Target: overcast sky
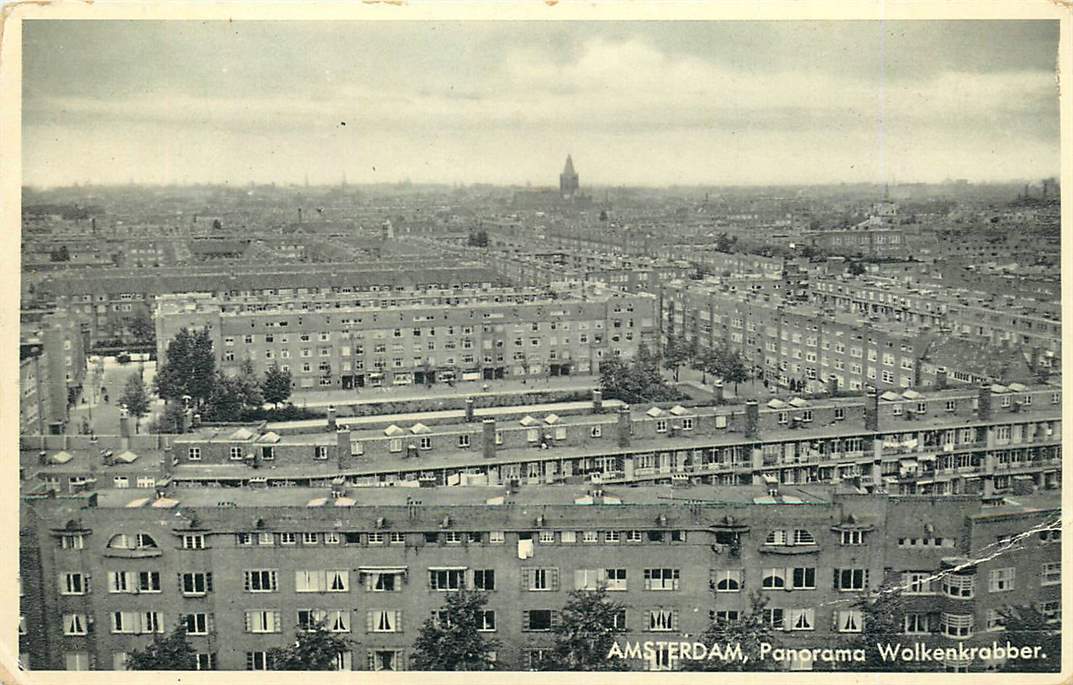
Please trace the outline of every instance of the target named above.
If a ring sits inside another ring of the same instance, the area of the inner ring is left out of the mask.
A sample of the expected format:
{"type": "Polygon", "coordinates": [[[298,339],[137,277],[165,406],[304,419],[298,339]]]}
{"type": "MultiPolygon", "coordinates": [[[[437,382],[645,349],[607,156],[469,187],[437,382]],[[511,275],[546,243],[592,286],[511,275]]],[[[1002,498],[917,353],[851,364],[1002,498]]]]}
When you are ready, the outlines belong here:
{"type": "Polygon", "coordinates": [[[572,153],[583,184],[640,185],[936,181],[960,177],[982,180],[1048,177],[1059,173],[1058,89],[1055,77],[1058,22],[616,22],[360,23],[27,21],[24,25],[24,171],[27,184],[162,182],[327,182],[429,181],[555,184],[565,156],[572,153]]]}

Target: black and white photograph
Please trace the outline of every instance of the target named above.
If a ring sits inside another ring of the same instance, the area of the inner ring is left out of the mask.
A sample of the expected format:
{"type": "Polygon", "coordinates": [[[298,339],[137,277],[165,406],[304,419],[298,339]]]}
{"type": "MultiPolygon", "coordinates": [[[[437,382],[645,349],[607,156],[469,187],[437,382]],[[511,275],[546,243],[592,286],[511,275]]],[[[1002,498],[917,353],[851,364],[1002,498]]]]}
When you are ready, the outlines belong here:
{"type": "MultiPolygon", "coordinates": [[[[276,17],[193,9],[189,16],[51,18],[45,6],[20,19],[18,191],[7,308],[18,308],[18,380],[9,368],[10,445],[18,396],[18,489],[6,502],[19,526],[6,537],[7,578],[18,576],[18,648],[12,587],[5,662],[14,683],[50,671],[125,671],[374,671],[879,673],[1050,674],[1057,683],[1062,665],[1062,170],[1060,74],[1069,70],[1070,11],[1059,3],[1022,2],[1016,16],[913,18],[858,2],[859,17],[811,18],[805,14],[623,16],[535,2],[510,19],[399,6],[358,7],[344,18],[276,17]]],[[[199,682],[197,673],[171,673],[156,682],[199,682]]]]}

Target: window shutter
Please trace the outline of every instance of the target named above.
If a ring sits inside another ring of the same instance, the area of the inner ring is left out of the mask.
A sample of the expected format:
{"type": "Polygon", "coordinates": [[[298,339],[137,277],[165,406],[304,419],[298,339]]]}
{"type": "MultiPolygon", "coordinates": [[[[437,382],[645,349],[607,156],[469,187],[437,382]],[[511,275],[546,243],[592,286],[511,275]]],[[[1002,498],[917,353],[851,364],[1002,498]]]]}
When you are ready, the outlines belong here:
{"type": "Polygon", "coordinates": [[[402,618],[403,614],[402,610],[395,610],[395,620],[396,632],[403,632],[402,622],[402,618]]]}
{"type": "Polygon", "coordinates": [[[520,573],[521,583],[521,589],[524,591],[529,589],[530,583],[530,569],[526,568],[522,568],[520,573]]]}
{"type": "Polygon", "coordinates": [[[586,574],[585,570],[578,569],[574,571],[574,586],[576,590],[580,590],[584,587],[586,578],[586,574]]]}
{"type": "Polygon", "coordinates": [[[89,594],[91,589],[90,583],[91,579],[90,574],[85,574],[83,577],[83,590],[85,594],[89,594]]]}
{"type": "Polygon", "coordinates": [[[679,610],[677,609],[672,610],[671,622],[671,626],[672,630],[679,630],[679,610]]]}
{"type": "Polygon", "coordinates": [[[251,585],[251,573],[248,571],[244,573],[244,590],[249,592],[251,585]]]}
{"type": "Polygon", "coordinates": [[[281,612],[277,610],[272,612],[274,624],[273,625],[273,632],[280,632],[281,628],[281,612]]]}
{"type": "Polygon", "coordinates": [[[840,616],[840,612],[836,610],[832,614],[832,632],[839,632],[840,627],[839,620],[840,616]]]}
{"type": "Polygon", "coordinates": [[[550,586],[552,591],[559,591],[559,570],[557,567],[550,569],[551,580],[550,578],[550,586]]]}
{"type": "Polygon", "coordinates": [[[215,627],[214,624],[214,614],[209,612],[206,616],[206,627],[208,632],[214,632],[215,627]]]}
{"type": "Polygon", "coordinates": [[[869,569],[865,568],[863,572],[863,582],[864,588],[870,587],[869,574],[869,569]]]}
{"type": "Polygon", "coordinates": [[[244,618],[245,632],[251,632],[251,612],[244,612],[244,618]]]}
{"type": "Polygon", "coordinates": [[[550,623],[552,630],[560,625],[560,612],[557,610],[551,610],[550,623]]]}
{"type": "Polygon", "coordinates": [[[530,624],[530,612],[527,610],[523,610],[522,615],[522,631],[528,631],[530,624]]]}
{"type": "Polygon", "coordinates": [[[183,582],[183,572],[177,573],[178,585],[181,594],[185,589],[183,582]]]}
{"type": "Polygon", "coordinates": [[[840,586],[839,583],[839,576],[840,570],[836,567],[833,571],[833,589],[838,590],[840,586]]]}
{"type": "Polygon", "coordinates": [[[205,577],[205,584],[207,592],[213,592],[213,576],[212,572],[206,572],[205,577]]]}

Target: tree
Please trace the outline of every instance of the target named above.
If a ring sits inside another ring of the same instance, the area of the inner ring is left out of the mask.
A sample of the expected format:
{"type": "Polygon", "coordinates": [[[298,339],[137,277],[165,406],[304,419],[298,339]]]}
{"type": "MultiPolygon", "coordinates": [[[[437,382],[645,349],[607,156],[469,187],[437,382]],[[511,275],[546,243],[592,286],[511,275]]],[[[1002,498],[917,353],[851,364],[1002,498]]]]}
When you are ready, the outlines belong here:
{"type": "MultiPolygon", "coordinates": [[[[733,620],[719,620],[713,615],[712,622],[702,635],[700,642],[709,645],[741,645],[741,653],[747,657],[749,661],[713,659],[683,661],[681,670],[692,671],[745,671],[774,670],[780,665],[772,660],[762,660],[758,658],[761,644],[770,644],[777,647],[778,643],[774,621],[765,611],[768,599],[758,593],[752,593],[750,600],[750,608],[733,620]]],[[[713,597],[719,596],[713,587],[713,597]]]]}
{"type": "Polygon", "coordinates": [[[596,591],[577,590],[570,593],[568,601],[560,613],[560,622],[554,629],[555,641],[550,654],[538,666],[539,670],[550,671],[617,671],[628,670],[628,665],[623,659],[608,659],[616,634],[622,632],[618,622],[624,606],[610,599],[605,586],[601,585],[596,591]]]}
{"type": "Polygon", "coordinates": [[[849,274],[855,276],[861,275],[866,272],[866,268],[862,261],[850,261],[847,266],[849,274]]]}
{"type": "Polygon", "coordinates": [[[142,649],[131,651],[128,655],[125,669],[133,671],[158,670],[196,670],[196,653],[187,639],[185,622],[180,621],[167,636],[162,636],[155,633],[152,642],[142,649]]]}
{"type": "Polygon", "coordinates": [[[193,400],[195,407],[200,407],[212,394],[215,383],[215,358],[212,348],[212,341],[208,329],[202,329],[192,334],[187,328],[182,328],[168,345],[165,354],[165,359],[161,361],[155,380],[156,392],[162,399],[181,402],[186,395],[193,400]]]}
{"type": "Polygon", "coordinates": [[[673,372],[676,383],[679,379],[679,368],[689,360],[691,355],[690,344],[684,340],[669,335],[668,339],[663,351],[663,367],[673,372]]]}
{"type": "Polygon", "coordinates": [[[695,357],[694,362],[694,367],[702,372],[702,383],[707,384],[707,374],[717,375],[720,373],[719,356],[715,350],[707,349],[695,357]]]}
{"type": "Polygon", "coordinates": [[[127,380],[122,394],[119,399],[120,404],[125,406],[130,416],[134,417],[136,430],[140,419],[148,413],[150,405],[149,395],[139,372],[134,372],[127,380]]]}
{"type": "Polygon", "coordinates": [[[271,365],[265,372],[261,387],[265,401],[270,403],[277,407],[291,396],[292,377],[289,370],[281,370],[277,365],[271,365]]]}
{"type": "Polygon", "coordinates": [[[865,654],[865,662],[846,662],[843,670],[864,671],[918,670],[911,667],[910,662],[900,662],[896,665],[884,661],[880,653],[876,648],[877,644],[898,642],[903,631],[904,605],[901,586],[885,583],[872,592],[861,594],[849,608],[859,611],[861,618],[861,630],[849,646],[853,649],[863,649],[865,654]]]}
{"type": "Polygon", "coordinates": [[[322,620],[307,628],[299,627],[294,644],[287,647],[270,649],[268,655],[268,662],[272,670],[295,671],[324,671],[337,670],[339,654],[349,651],[351,647],[351,639],[329,631],[322,620]]]}
{"type": "Polygon", "coordinates": [[[723,347],[718,352],[718,372],[725,382],[734,383],[735,395],[738,395],[738,385],[743,382],[749,380],[749,371],[741,354],[737,350],[732,350],[728,347],[723,347]]]}
{"type": "Polygon", "coordinates": [[[227,376],[221,373],[216,374],[212,393],[205,407],[205,415],[208,420],[222,422],[234,422],[241,421],[244,410],[260,408],[264,403],[264,398],[260,383],[255,374],[251,361],[247,359],[241,364],[239,374],[235,376],[227,376]]]}
{"type": "Polygon", "coordinates": [[[1021,659],[1011,659],[1002,666],[1002,672],[1057,672],[1061,670],[1061,628],[1057,622],[1052,623],[1050,619],[1035,607],[1026,605],[1006,608],[998,613],[1005,630],[1004,639],[1017,647],[1041,647],[1039,658],[1031,660],[1021,659]]]}
{"type": "Polygon", "coordinates": [[[155,338],[155,327],[153,321],[149,315],[143,311],[139,311],[129,320],[128,327],[132,336],[136,342],[143,343],[151,343],[155,338]]]}
{"type": "Polygon", "coordinates": [[[486,593],[470,590],[462,590],[449,594],[443,608],[424,622],[414,644],[412,663],[414,670],[456,671],[475,671],[494,670],[495,666],[491,653],[499,646],[495,639],[486,639],[479,631],[484,627],[485,609],[488,599],[486,593]]]}

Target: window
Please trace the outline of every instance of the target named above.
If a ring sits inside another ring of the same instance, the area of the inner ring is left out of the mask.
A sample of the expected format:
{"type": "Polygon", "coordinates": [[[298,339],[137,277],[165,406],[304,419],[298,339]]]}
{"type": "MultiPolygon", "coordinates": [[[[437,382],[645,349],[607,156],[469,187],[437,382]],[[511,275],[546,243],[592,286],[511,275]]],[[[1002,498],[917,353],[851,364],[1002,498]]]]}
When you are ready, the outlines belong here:
{"type": "Polygon", "coordinates": [[[664,419],[656,419],[656,433],[665,433],[667,430],[667,421],[664,419]]]}
{"type": "Polygon", "coordinates": [[[814,609],[810,608],[805,608],[801,609],[790,609],[790,618],[789,629],[793,631],[805,631],[814,630],[815,624],[814,609]]]}
{"type": "Polygon", "coordinates": [[[604,538],[605,542],[614,543],[620,542],[621,538],[620,532],[616,530],[611,530],[609,531],[604,531],[604,538]]]}
{"type": "Polygon", "coordinates": [[[297,541],[297,537],[295,533],[291,532],[285,533],[280,533],[280,545],[294,545],[297,541]]]}
{"type": "Polygon", "coordinates": [[[60,546],[64,549],[84,549],[84,535],[81,533],[70,533],[64,534],[60,537],[60,546]]]}
{"type": "Polygon", "coordinates": [[[246,570],[244,573],[244,589],[248,592],[274,592],[278,590],[277,570],[246,570]]]}
{"type": "Polygon", "coordinates": [[[608,591],[627,591],[627,570],[624,568],[610,568],[605,570],[605,576],[608,591]]]}
{"type": "Polygon", "coordinates": [[[811,532],[802,529],[794,530],[794,545],[812,545],[817,543],[811,532]]]}
{"type": "Polygon", "coordinates": [[[188,450],[188,460],[193,461],[201,461],[201,449],[197,447],[189,447],[188,450]]]}
{"type": "Polygon", "coordinates": [[[682,418],[682,431],[690,431],[694,429],[694,419],[690,417],[682,418]]]}
{"type": "Polygon", "coordinates": [[[920,595],[933,594],[935,591],[934,587],[935,579],[932,572],[926,571],[910,571],[902,574],[902,586],[906,595],[920,595]]]}
{"type": "Polygon", "coordinates": [[[492,569],[476,569],[473,573],[473,587],[478,590],[489,591],[495,590],[495,571],[492,569]]]}
{"type": "Polygon", "coordinates": [[[429,569],[429,586],[431,590],[444,591],[455,591],[461,589],[464,584],[464,569],[429,569]]]}
{"type": "Polygon", "coordinates": [[[582,534],[583,543],[598,543],[598,531],[584,531],[582,534]]]}
{"type": "Polygon", "coordinates": [[[392,532],[389,536],[389,544],[405,544],[405,533],[399,532],[392,532]]]}
{"type": "Polygon", "coordinates": [[[967,575],[948,574],[943,577],[942,581],[943,591],[945,595],[952,597],[966,599],[974,597],[975,591],[975,576],[967,575]]]}
{"type": "Polygon", "coordinates": [[[868,583],[868,569],[834,569],[834,588],[840,591],[859,591],[865,589],[868,583]]]}
{"type": "Polygon", "coordinates": [[[944,612],[941,614],[940,629],[943,634],[948,637],[959,638],[966,638],[973,636],[974,616],[970,614],[964,615],[951,614],[944,612]]]}
{"type": "Polygon", "coordinates": [[[991,570],[989,574],[989,592],[1006,592],[1014,589],[1015,577],[1016,568],[1012,567],[1004,568],[991,570]]]}
{"type": "Polygon", "coordinates": [[[180,588],[183,595],[192,596],[203,595],[212,591],[212,572],[190,572],[180,574],[180,588]]]}
{"type": "Polygon", "coordinates": [[[81,671],[90,670],[90,656],[88,652],[64,652],[64,668],[68,671],[81,671]]]}
{"type": "Polygon", "coordinates": [[[489,544],[503,544],[505,541],[505,533],[502,531],[491,531],[489,534],[489,544]]]}
{"type": "Polygon", "coordinates": [[[205,613],[189,613],[183,615],[182,619],[187,635],[206,635],[211,631],[210,622],[210,615],[205,613]]]}
{"type": "Polygon", "coordinates": [[[816,589],[815,568],[809,567],[792,568],[793,589],[816,589]]]}
{"type": "Polygon", "coordinates": [[[529,591],[558,591],[559,587],[558,568],[523,568],[521,571],[523,588],[524,587],[529,591]]]}
{"type": "Polygon", "coordinates": [[[1061,562],[1044,562],[1041,566],[1041,586],[1056,585],[1061,583],[1061,562]]]}
{"type": "Polygon", "coordinates": [[[89,578],[90,577],[78,572],[66,573],[60,576],[59,590],[61,595],[81,595],[89,593],[89,578]]]}
{"type": "Polygon", "coordinates": [[[276,633],[281,632],[281,627],[280,612],[275,610],[256,610],[245,612],[245,632],[250,633],[276,633]]]}
{"type": "Polygon", "coordinates": [[[400,570],[379,570],[375,571],[371,570],[361,572],[364,577],[366,591],[375,592],[394,592],[401,591],[402,579],[404,571],[400,570]]]}
{"type": "Polygon", "coordinates": [[[1039,536],[1040,542],[1044,544],[1057,543],[1061,541],[1061,529],[1048,529],[1039,532],[1039,536]]]}
{"type": "Polygon", "coordinates": [[[261,546],[274,546],[274,537],[273,533],[267,532],[261,532],[257,534],[257,544],[261,546]]]}
{"type": "Polygon", "coordinates": [[[345,568],[340,570],[295,570],[295,592],[349,592],[348,572],[345,568]]]}
{"type": "Polygon", "coordinates": [[[786,585],[786,573],[785,569],[779,568],[765,569],[762,576],[762,589],[785,589],[786,585]]]}
{"type": "Polygon", "coordinates": [[[573,544],[577,542],[577,536],[575,531],[560,531],[560,542],[564,544],[573,544]]]}
{"type": "Polygon", "coordinates": [[[271,670],[272,666],[268,652],[262,651],[256,651],[254,652],[246,652],[246,670],[250,671],[267,670],[271,670]]]}
{"type": "Polygon", "coordinates": [[[327,532],[323,534],[324,540],[324,544],[341,544],[341,540],[340,535],[336,532],[327,532]]]}
{"type": "Polygon", "coordinates": [[[859,530],[843,530],[841,532],[840,541],[841,545],[863,545],[863,531],[859,530]]]}
{"type": "Polygon", "coordinates": [[[727,623],[739,621],[740,615],[738,610],[717,610],[710,613],[710,614],[717,623],[727,623]]]}
{"type": "Polygon", "coordinates": [[[580,590],[593,591],[598,589],[600,585],[604,583],[603,569],[578,569],[574,571],[575,586],[574,590],[580,590]]]}
{"type": "Polygon", "coordinates": [[[556,622],[558,612],[553,610],[543,609],[523,611],[523,631],[540,631],[542,632],[551,631],[556,622]]]}
{"type": "Polygon", "coordinates": [[[660,608],[648,611],[648,621],[647,630],[653,632],[669,632],[677,629],[679,614],[677,609],[666,609],[660,608]]]}
{"type": "Polygon", "coordinates": [[[931,632],[930,626],[929,615],[925,613],[907,613],[903,620],[903,631],[907,634],[927,634],[931,632]]]}
{"type": "Polygon", "coordinates": [[[594,438],[598,438],[602,436],[602,426],[593,426],[590,430],[590,435],[594,438]]]}
{"type": "Polygon", "coordinates": [[[114,611],[111,616],[113,633],[143,634],[152,633],[164,633],[163,624],[159,611],[114,611]]]}
{"type": "Polygon", "coordinates": [[[241,446],[231,446],[229,449],[229,458],[232,460],[243,460],[243,451],[241,446]]]}
{"type": "Polygon", "coordinates": [[[679,582],[680,574],[679,569],[673,568],[644,569],[644,589],[656,591],[671,591],[679,589],[679,582]]]}
{"type": "Polygon", "coordinates": [[[1005,629],[1004,621],[999,610],[993,609],[989,609],[986,613],[985,617],[986,625],[986,630],[990,632],[1000,631],[1005,629]]]}
{"type": "Polygon", "coordinates": [[[461,544],[463,540],[462,533],[457,531],[446,531],[444,534],[444,539],[447,544],[461,544]]]}
{"type": "MultiPolygon", "coordinates": [[[[73,636],[83,636],[88,634],[88,624],[85,614],[76,613],[64,614],[63,619],[63,629],[64,635],[73,636]]],[[[25,634],[24,622],[20,622],[20,634],[25,634]]]]}
{"type": "Polygon", "coordinates": [[[481,625],[478,629],[479,632],[494,632],[496,629],[496,615],[494,610],[482,610],[480,613],[481,625]]]}
{"type": "Polygon", "coordinates": [[[217,670],[217,659],[215,653],[195,653],[195,670],[202,671],[213,670],[217,670]]]}
{"type": "Polygon", "coordinates": [[[784,613],[784,609],[780,608],[765,608],[763,611],[763,621],[778,631],[783,629],[784,613]]]}
{"type": "Polygon", "coordinates": [[[470,437],[468,434],[458,435],[458,448],[466,448],[470,447],[470,437]]]}
{"type": "Polygon", "coordinates": [[[240,546],[248,546],[253,544],[253,535],[250,533],[236,533],[236,544],[240,546]]]}
{"type": "Polygon", "coordinates": [[[301,534],[302,536],[302,545],[313,545],[318,544],[319,540],[318,534],[314,532],[306,532],[301,534]]]}
{"type": "Polygon", "coordinates": [[[374,633],[393,633],[402,631],[401,624],[401,611],[397,610],[383,609],[374,609],[367,612],[367,632],[374,633]]]}
{"type": "Polygon", "coordinates": [[[205,549],[205,535],[201,534],[184,534],[182,537],[182,545],[183,549],[205,549]]]}
{"type": "Polygon", "coordinates": [[[632,530],[627,532],[627,542],[633,543],[637,543],[642,542],[643,538],[642,532],[638,530],[632,530]]]}
{"type": "Polygon", "coordinates": [[[716,592],[738,592],[742,589],[743,577],[743,571],[740,569],[720,569],[712,572],[712,584],[716,592]]]}

